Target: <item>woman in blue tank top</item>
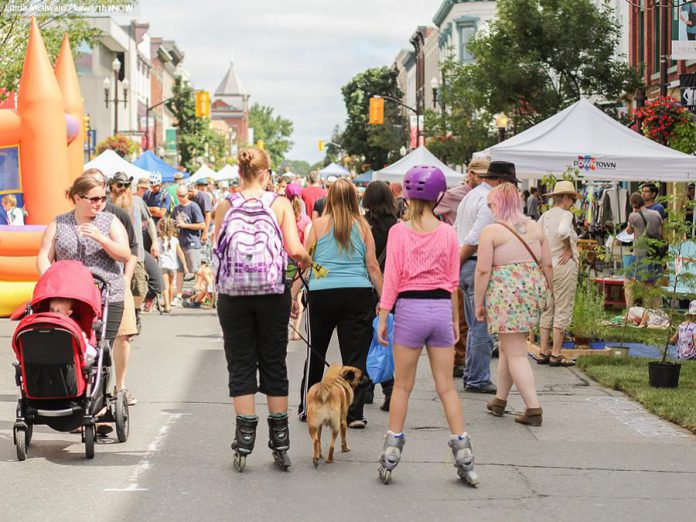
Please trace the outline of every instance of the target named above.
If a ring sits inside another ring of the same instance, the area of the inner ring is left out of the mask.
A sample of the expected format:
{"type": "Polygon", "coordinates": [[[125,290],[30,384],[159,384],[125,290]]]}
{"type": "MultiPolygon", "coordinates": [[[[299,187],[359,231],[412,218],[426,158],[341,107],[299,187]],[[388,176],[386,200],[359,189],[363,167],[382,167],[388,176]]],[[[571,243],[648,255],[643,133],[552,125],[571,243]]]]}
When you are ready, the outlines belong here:
{"type": "MultiPolygon", "coordinates": [[[[326,353],[334,330],[337,330],[341,355],[343,364],[356,367],[365,372],[367,355],[372,337],[372,322],[374,315],[372,300],[372,287],[381,295],[382,277],[376,257],[374,240],[369,226],[360,213],[355,187],[348,180],[342,179],[335,182],[328,192],[326,206],[323,216],[315,221],[305,241],[306,250],[315,249],[313,261],[327,269],[329,274],[321,278],[311,277],[309,282],[308,303],[308,329],[313,351],[308,350],[302,385],[299,415],[303,421],[306,417],[305,400],[308,389],[322,379],[326,353]]],[[[364,428],[366,424],[363,414],[364,399],[367,381],[356,389],[353,403],[348,413],[348,425],[353,428],[364,428]]]]}

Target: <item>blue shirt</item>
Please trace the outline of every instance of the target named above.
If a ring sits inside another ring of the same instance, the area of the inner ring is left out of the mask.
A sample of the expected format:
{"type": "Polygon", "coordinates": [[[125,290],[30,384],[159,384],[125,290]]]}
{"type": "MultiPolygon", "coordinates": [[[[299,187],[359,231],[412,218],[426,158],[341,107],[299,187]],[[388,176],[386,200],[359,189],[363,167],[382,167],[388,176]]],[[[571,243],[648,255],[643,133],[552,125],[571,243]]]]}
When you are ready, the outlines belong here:
{"type": "Polygon", "coordinates": [[[664,206],[661,204],[656,202],[649,206],[646,206],[647,209],[652,210],[653,210],[659,213],[663,220],[666,218],[666,212],[664,206]]]}
{"type": "Polygon", "coordinates": [[[368,274],[365,260],[366,246],[360,234],[359,225],[355,222],[351,231],[351,241],[352,247],[351,251],[341,250],[335,237],[333,228],[326,234],[317,240],[313,261],[329,270],[327,277],[317,278],[312,274],[309,284],[309,291],[342,288],[372,288],[368,274]]]}
{"type": "Polygon", "coordinates": [[[0,204],[0,225],[7,225],[8,223],[6,213],[3,207],[0,204]]]}
{"type": "MultiPolygon", "coordinates": [[[[177,205],[172,212],[172,218],[176,222],[180,215],[184,223],[190,224],[203,223],[204,218],[199,206],[192,202],[187,205],[177,205]]],[[[179,228],[178,237],[181,246],[183,250],[196,249],[201,249],[201,244],[200,238],[202,230],[195,230],[179,228]]]]}
{"type": "Polygon", "coordinates": [[[171,201],[171,197],[167,190],[163,190],[160,188],[159,192],[155,193],[150,190],[145,193],[143,199],[148,207],[157,207],[165,209],[166,213],[165,214],[166,216],[169,212],[171,201]]]}

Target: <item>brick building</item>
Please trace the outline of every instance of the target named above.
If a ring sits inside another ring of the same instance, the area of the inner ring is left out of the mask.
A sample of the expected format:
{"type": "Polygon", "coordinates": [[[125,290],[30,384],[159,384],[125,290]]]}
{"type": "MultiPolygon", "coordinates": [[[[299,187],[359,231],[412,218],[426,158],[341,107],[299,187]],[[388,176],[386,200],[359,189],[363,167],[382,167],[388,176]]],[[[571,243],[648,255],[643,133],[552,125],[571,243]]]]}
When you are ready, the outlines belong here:
{"type": "Polygon", "coordinates": [[[230,63],[228,70],[216,90],[211,105],[211,120],[223,120],[227,124],[229,131],[228,141],[233,145],[229,153],[235,155],[234,144],[237,148],[248,143],[249,119],[249,94],[236,72],[234,63],[230,63]]]}

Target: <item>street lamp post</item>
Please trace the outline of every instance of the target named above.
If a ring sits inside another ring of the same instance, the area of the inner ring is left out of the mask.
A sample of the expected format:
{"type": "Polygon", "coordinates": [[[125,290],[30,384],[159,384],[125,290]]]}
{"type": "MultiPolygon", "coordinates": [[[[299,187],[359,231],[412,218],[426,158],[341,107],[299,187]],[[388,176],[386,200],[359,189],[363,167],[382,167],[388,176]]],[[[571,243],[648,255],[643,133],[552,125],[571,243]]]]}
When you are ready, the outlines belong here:
{"type": "Polygon", "coordinates": [[[118,93],[118,84],[119,82],[118,77],[121,66],[121,62],[115,57],[112,63],[112,69],[114,73],[114,99],[109,99],[111,87],[111,83],[108,77],[105,78],[103,83],[105,98],[105,105],[108,109],[110,103],[114,103],[114,135],[118,135],[118,105],[119,101],[122,101],[125,108],[128,102],[128,95],[129,81],[126,77],[122,82],[123,92],[123,100],[119,100],[118,93]]]}
{"type": "Polygon", "coordinates": [[[500,143],[506,139],[506,130],[508,123],[508,117],[504,113],[500,113],[500,114],[496,116],[496,126],[498,130],[498,142],[500,143]]]}
{"type": "Polygon", "coordinates": [[[433,109],[437,108],[438,97],[438,93],[440,85],[438,78],[436,76],[432,78],[431,83],[432,92],[433,104],[433,109]]]}

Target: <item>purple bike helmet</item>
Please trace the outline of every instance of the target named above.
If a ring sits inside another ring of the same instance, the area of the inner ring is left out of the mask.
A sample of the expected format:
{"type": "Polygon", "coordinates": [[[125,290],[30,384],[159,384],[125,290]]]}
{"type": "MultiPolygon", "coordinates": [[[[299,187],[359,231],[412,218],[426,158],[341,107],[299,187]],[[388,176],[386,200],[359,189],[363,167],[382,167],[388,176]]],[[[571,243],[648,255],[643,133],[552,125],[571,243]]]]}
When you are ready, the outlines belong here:
{"type": "Polygon", "coordinates": [[[296,183],[291,183],[287,185],[285,190],[285,194],[288,199],[292,199],[296,196],[299,197],[301,196],[301,192],[302,190],[300,185],[296,183]]]}
{"type": "Polygon", "coordinates": [[[403,181],[404,194],[407,199],[416,199],[428,201],[437,201],[441,193],[445,192],[447,189],[446,179],[443,173],[439,168],[430,166],[414,166],[409,169],[405,175],[403,181]]]}

